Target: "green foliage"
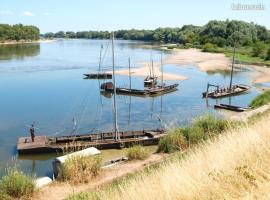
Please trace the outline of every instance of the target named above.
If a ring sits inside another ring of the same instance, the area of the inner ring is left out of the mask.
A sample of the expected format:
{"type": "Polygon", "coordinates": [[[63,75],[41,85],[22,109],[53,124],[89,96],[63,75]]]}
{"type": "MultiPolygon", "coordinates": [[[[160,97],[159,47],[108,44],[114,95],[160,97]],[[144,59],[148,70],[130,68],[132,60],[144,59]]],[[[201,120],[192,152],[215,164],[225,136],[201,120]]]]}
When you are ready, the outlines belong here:
{"type": "Polygon", "coordinates": [[[190,126],[173,130],[160,140],[159,144],[158,151],[159,152],[171,153],[179,150],[183,150],[187,148],[187,144],[196,144],[203,140],[206,140],[226,130],[230,127],[232,127],[237,124],[229,123],[228,121],[221,119],[215,117],[211,115],[205,115],[195,120],[190,126]]]}
{"type": "MultiPolygon", "coordinates": [[[[257,25],[253,23],[248,23],[243,21],[231,20],[222,21],[212,20],[207,23],[206,25],[202,26],[185,25],[181,28],[158,28],[154,30],[138,30],[134,29],[128,30],[119,30],[115,32],[115,37],[121,39],[130,40],[134,40],[151,41],[163,43],[176,43],[184,45],[188,44],[191,46],[199,45],[203,45],[209,43],[219,47],[229,46],[233,46],[236,41],[240,46],[250,45],[257,41],[261,41],[265,43],[270,40],[270,35],[268,30],[263,26],[257,25]]],[[[66,38],[78,38],[97,39],[95,38],[104,39],[109,39],[111,34],[107,31],[84,31],[75,33],[71,32],[65,32],[61,31],[54,34],[54,37],[59,38],[59,37],[66,38]]],[[[52,33],[46,33],[44,37],[52,38],[52,33]]]]}
{"type": "Polygon", "coordinates": [[[215,45],[211,43],[207,43],[203,46],[202,51],[205,52],[219,52],[216,45],[215,45]]]}
{"type": "Polygon", "coordinates": [[[265,60],[270,60],[270,45],[266,54],[265,60]]]}
{"type": "Polygon", "coordinates": [[[34,26],[25,26],[21,24],[12,25],[4,24],[0,24],[0,43],[1,41],[14,40],[18,41],[23,40],[28,40],[32,41],[34,40],[38,40],[39,38],[40,33],[38,28],[34,26]]]}
{"type": "Polygon", "coordinates": [[[79,183],[86,183],[92,178],[96,176],[97,176],[100,171],[101,167],[101,161],[102,161],[101,157],[97,156],[72,156],[67,159],[64,163],[61,168],[60,177],[59,175],[60,180],[65,181],[69,181],[76,184],[79,183]]]}
{"type": "Polygon", "coordinates": [[[258,96],[254,99],[252,101],[250,105],[252,108],[256,108],[264,105],[268,103],[270,103],[270,90],[266,91],[258,96]]]}
{"type": "Polygon", "coordinates": [[[256,41],[253,46],[252,51],[252,56],[257,57],[264,57],[265,52],[266,48],[265,44],[264,43],[260,41],[256,41]]]}
{"type": "Polygon", "coordinates": [[[148,156],[149,158],[149,154],[145,148],[141,146],[137,145],[127,149],[126,153],[126,157],[127,156],[129,160],[143,160],[147,158],[148,156]]]}
{"type": "Polygon", "coordinates": [[[14,198],[29,197],[34,192],[35,186],[34,178],[25,174],[21,171],[15,168],[10,168],[12,169],[8,169],[8,171],[7,175],[3,177],[0,183],[0,193],[1,191],[0,199],[2,198],[7,199],[10,197],[14,198]]]}
{"type": "Polygon", "coordinates": [[[206,115],[204,116],[199,118],[194,121],[191,126],[183,128],[181,130],[187,139],[190,144],[195,144],[203,140],[205,140],[226,130],[230,127],[228,126],[232,126],[235,124],[229,124],[229,122],[225,120],[217,118],[211,115],[206,115]]]}
{"type": "Polygon", "coordinates": [[[185,138],[182,133],[180,129],[176,129],[168,133],[165,137],[161,138],[160,143],[159,141],[158,150],[156,151],[161,152],[168,153],[172,153],[176,151],[183,150],[187,148],[187,143],[185,138]]]}

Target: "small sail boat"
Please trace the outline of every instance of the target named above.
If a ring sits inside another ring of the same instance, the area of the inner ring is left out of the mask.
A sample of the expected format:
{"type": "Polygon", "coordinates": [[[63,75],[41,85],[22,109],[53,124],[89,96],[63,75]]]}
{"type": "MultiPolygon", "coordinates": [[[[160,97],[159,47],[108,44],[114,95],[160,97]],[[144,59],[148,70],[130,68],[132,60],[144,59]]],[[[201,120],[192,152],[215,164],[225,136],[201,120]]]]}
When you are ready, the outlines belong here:
{"type": "MultiPolygon", "coordinates": [[[[117,112],[116,91],[116,87],[113,87],[113,102],[114,124],[114,130],[111,132],[100,132],[96,133],[75,135],[63,136],[49,137],[45,135],[41,136],[36,136],[34,141],[31,140],[31,137],[23,137],[18,139],[17,150],[19,154],[33,154],[37,153],[60,152],[64,152],[84,149],[90,147],[95,147],[99,149],[114,149],[132,146],[136,144],[145,145],[156,145],[162,137],[166,135],[163,129],[147,130],[123,131],[119,131],[118,126],[117,112]]],[[[112,32],[112,54],[113,76],[113,83],[115,86],[115,78],[114,49],[114,35],[112,32]]]]}
{"type": "Polygon", "coordinates": [[[101,72],[101,68],[102,56],[103,45],[101,45],[100,52],[99,60],[98,73],[85,73],[85,75],[84,73],[85,79],[112,79],[112,74],[107,72],[101,72]]]}
{"type": "MultiPolygon", "coordinates": [[[[146,90],[132,89],[131,86],[131,75],[130,62],[130,58],[128,59],[129,73],[129,88],[117,87],[115,88],[116,92],[116,94],[128,95],[135,96],[144,96],[148,95],[148,92],[146,90]]],[[[102,84],[101,84],[100,88],[102,93],[106,92],[109,93],[113,93],[114,91],[114,85],[116,85],[112,82],[107,82],[102,84]]]]}
{"type": "Polygon", "coordinates": [[[233,57],[231,70],[230,81],[230,85],[225,87],[221,87],[217,85],[209,84],[208,82],[207,87],[207,91],[202,93],[204,99],[209,97],[212,98],[220,98],[229,96],[238,95],[243,93],[249,90],[251,87],[247,85],[243,84],[237,84],[233,85],[232,82],[234,69],[235,55],[235,50],[236,48],[234,44],[234,46],[233,57]],[[215,87],[215,89],[211,91],[209,91],[210,86],[211,87],[215,87]]]}
{"type": "Polygon", "coordinates": [[[153,59],[151,62],[150,75],[147,76],[144,80],[144,86],[147,87],[151,87],[156,85],[157,83],[157,79],[158,77],[154,75],[154,74],[153,59]]]}
{"type": "Polygon", "coordinates": [[[180,85],[177,83],[169,85],[166,85],[163,80],[163,66],[162,53],[161,55],[161,83],[162,84],[158,85],[145,89],[148,91],[149,95],[156,95],[169,93],[177,90],[177,87],[180,85]]]}

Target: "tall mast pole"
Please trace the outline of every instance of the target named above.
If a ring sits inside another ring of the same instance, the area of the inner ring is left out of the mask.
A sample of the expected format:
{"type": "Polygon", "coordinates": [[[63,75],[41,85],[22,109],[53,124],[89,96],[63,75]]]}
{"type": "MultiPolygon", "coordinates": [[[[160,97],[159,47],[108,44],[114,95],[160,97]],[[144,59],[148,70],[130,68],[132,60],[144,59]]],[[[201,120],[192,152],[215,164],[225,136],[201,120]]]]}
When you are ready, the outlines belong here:
{"type": "Polygon", "coordinates": [[[114,116],[114,125],[115,139],[116,141],[120,139],[119,136],[118,127],[117,123],[118,125],[117,116],[117,110],[116,93],[116,89],[115,72],[115,68],[114,51],[114,32],[112,32],[112,57],[113,73],[113,83],[114,91],[113,100],[114,116]]]}
{"type": "Polygon", "coordinates": [[[103,47],[102,44],[100,50],[99,63],[99,67],[98,71],[100,74],[101,66],[102,52],[103,47]]]}
{"type": "Polygon", "coordinates": [[[151,63],[152,65],[152,77],[154,77],[154,71],[153,62],[153,58],[151,63]]]}
{"type": "Polygon", "coordinates": [[[130,56],[128,60],[129,72],[129,85],[131,91],[131,70],[130,66],[131,68],[130,63],[130,56]]]}
{"type": "Polygon", "coordinates": [[[163,62],[162,51],[161,54],[161,84],[163,87],[163,62]]]}
{"type": "Polygon", "coordinates": [[[234,44],[233,57],[231,70],[230,81],[230,87],[229,87],[231,91],[232,85],[232,81],[234,68],[235,56],[235,52],[236,48],[235,45],[236,47],[236,42],[234,42],[234,44]]]}

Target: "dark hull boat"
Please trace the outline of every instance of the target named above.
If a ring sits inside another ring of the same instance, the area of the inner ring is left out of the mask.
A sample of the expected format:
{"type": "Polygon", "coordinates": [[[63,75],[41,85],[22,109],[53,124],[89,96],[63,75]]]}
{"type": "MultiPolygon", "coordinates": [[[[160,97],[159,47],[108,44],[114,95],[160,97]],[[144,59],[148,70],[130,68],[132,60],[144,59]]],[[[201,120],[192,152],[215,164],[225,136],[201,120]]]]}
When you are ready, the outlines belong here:
{"type": "Polygon", "coordinates": [[[213,106],[215,107],[213,108],[218,109],[224,109],[237,112],[242,112],[248,110],[249,108],[244,107],[236,106],[225,104],[218,104],[213,106]]]}
{"type": "Polygon", "coordinates": [[[90,147],[95,147],[99,149],[116,149],[133,146],[134,145],[155,145],[159,143],[160,138],[166,135],[163,130],[158,129],[156,130],[128,131],[124,132],[118,132],[117,135],[121,139],[115,139],[116,137],[115,132],[100,133],[92,134],[81,135],[61,136],[56,137],[38,136],[36,137],[34,142],[28,137],[19,138],[17,148],[19,154],[32,154],[39,153],[60,152],[75,151],[83,149],[90,147]]]}
{"type": "MultiPolygon", "coordinates": [[[[129,95],[140,96],[144,96],[148,95],[148,91],[144,90],[142,90],[126,88],[117,87],[116,89],[116,93],[118,94],[129,95]]],[[[110,93],[114,93],[114,86],[112,82],[108,82],[101,84],[100,89],[104,92],[110,93]]]]}
{"type": "Polygon", "coordinates": [[[209,91],[203,93],[203,98],[209,98],[207,97],[214,98],[220,98],[229,96],[238,95],[247,91],[251,88],[250,86],[241,84],[237,84],[239,85],[233,85],[230,90],[230,88],[218,88],[214,90],[209,92],[209,91]]]}
{"type": "MultiPolygon", "coordinates": [[[[127,95],[142,96],[151,96],[160,95],[176,91],[179,84],[172,84],[174,85],[162,86],[158,86],[142,90],[135,89],[125,88],[116,87],[115,89],[117,94],[127,95]]],[[[108,83],[103,83],[101,86],[101,90],[105,91],[103,92],[108,92],[113,93],[114,91],[114,86],[112,82],[106,82],[108,83]]]]}
{"type": "Polygon", "coordinates": [[[179,84],[173,84],[171,85],[165,86],[161,86],[153,87],[145,90],[149,92],[147,93],[150,95],[156,95],[169,93],[177,90],[177,88],[179,84]]]}
{"type": "Polygon", "coordinates": [[[112,74],[110,73],[91,73],[89,74],[84,74],[86,80],[87,79],[112,79],[112,74]]]}

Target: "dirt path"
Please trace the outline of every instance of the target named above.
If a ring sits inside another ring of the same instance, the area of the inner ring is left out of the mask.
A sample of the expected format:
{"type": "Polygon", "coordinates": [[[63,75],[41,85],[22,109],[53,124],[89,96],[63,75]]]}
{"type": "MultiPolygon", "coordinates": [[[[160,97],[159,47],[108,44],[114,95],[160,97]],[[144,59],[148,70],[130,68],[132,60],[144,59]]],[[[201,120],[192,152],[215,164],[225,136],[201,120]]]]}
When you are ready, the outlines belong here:
{"type": "Polygon", "coordinates": [[[104,169],[98,177],[87,184],[73,185],[67,183],[55,182],[50,185],[40,189],[40,191],[35,194],[32,198],[32,200],[62,200],[75,193],[80,193],[78,192],[86,191],[95,187],[112,182],[113,180],[117,178],[122,177],[130,173],[134,173],[134,172],[142,169],[145,167],[158,162],[164,159],[167,155],[165,154],[153,154],[147,159],[143,161],[132,161],[117,165],[107,169],[104,169]]]}

